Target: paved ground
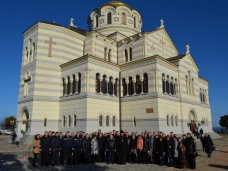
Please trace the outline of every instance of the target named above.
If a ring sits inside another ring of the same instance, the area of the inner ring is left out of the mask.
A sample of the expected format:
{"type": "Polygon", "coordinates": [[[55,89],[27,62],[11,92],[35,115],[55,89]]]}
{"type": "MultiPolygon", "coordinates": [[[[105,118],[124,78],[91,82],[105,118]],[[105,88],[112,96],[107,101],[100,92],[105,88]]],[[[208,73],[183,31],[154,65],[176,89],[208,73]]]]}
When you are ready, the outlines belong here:
{"type": "MultiPolygon", "coordinates": [[[[19,148],[12,146],[9,142],[9,136],[0,136],[0,171],[21,170],[19,171],[28,170],[41,170],[40,168],[35,169],[31,167],[31,165],[28,160],[28,157],[32,157],[31,150],[28,146],[22,144],[19,148]]],[[[199,155],[197,158],[197,170],[202,171],[217,171],[228,170],[228,137],[224,137],[213,141],[215,142],[216,150],[212,155],[212,158],[208,159],[206,154],[202,151],[201,144],[197,141],[197,147],[199,155]]],[[[178,171],[182,170],[170,167],[163,166],[159,166],[152,164],[140,164],[112,165],[101,163],[102,164],[90,165],[80,165],[76,166],[58,167],[50,167],[42,170],[78,170],[83,171],[87,170],[100,171],[123,171],[121,170],[138,171],[178,171]]],[[[188,168],[183,170],[189,170],[188,168]]]]}

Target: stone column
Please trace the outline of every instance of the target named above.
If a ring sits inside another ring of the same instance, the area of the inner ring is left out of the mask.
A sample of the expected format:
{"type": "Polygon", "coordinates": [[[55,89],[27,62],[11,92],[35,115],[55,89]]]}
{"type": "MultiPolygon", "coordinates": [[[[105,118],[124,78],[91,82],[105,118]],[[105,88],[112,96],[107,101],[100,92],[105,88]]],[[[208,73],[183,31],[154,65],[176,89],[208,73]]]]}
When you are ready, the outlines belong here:
{"type": "Polygon", "coordinates": [[[69,80],[70,82],[70,94],[68,95],[73,95],[72,91],[73,93],[73,80],[71,76],[69,80]]]}
{"type": "Polygon", "coordinates": [[[136,77],[134,77],[132,81],[133,81],[133,87],[134,91],[133,95],[136,95],[136,77]]]}
{"type": "Polygon", "coordinates": [[[79,78],[77,74],[75,77],[76,82],[75,85],[76,83],[75,88],[75,93],[77,96],[78,92],[78,82],[79,78]]]}
{"type": "Polygon", "coordinates": [[[102,78],[103,77],[99,76],[100,86],[100,90],[99,94],[102,94],[102,78]]]}
{"type": "Polygon", "coordinates": [[[113,90],[112,93],[113,91],[112,95],[115,96],[114,94],[115,82],[113,78],[112,81],[113,90]]]}
{"type": "Polygon", "coordinates": [[[109,80],[107,75],[105,80],[106,84],[106,95],[110,95],[108,93],[108,86],[109,80]]]}
{"type": "Polygon", "coordinates": [[[90,70],[87,68],[85,72],[85,76],[86,82],[85,81],[86,87],[85,85],[86,89],[85,91],[86,93],[90,92],[90,77],[89,79],[90,74],[90,70]]]}
{"type": "Polygon", "coordinates": [[[154,92],[157,93],[158,91],[157,78],[157,70],[154,70],[154,92]]]}
{"type": "Polygon", "coordinates": [[[144,94],[143,87],[143,75],[140,75],[141,88],[141,94],[144,94]]]}
{"type": "Polygon", "coordinates": [[[129,88],[128,89],[129,79],[127,79],[125,80],[126,84],[126,92],[127,90],[126,96],[129,96],[128,90],[129,88]]]}
{"type": "Polygon", "coordinates": [[[176,81],[175,86],[176,95],[177,97],[179,93],[178,92],[178,83],[176,81]]]}
{"type": "Polygon", "coordinates": [[[120,93],[122,94],[120,94],[122,98],[123,96],[123,80],[121,78],[120,85],[121,89],[120,93]]]}
{"type": "Polygon", "coordinates": [[[64,96],[67,96],[67,93],[68,81],[66,81],[67,80],[69,79],[65,79],[65,87],[65,91],[64,96]]]}
{"type": "Polygon", "coordinates": [[[116,84],[117,89],[116,87],[117,91],[117,96],[116,97],[120,96],[119,95],[119,80],[117,80],[117,86],[116,84]]]}

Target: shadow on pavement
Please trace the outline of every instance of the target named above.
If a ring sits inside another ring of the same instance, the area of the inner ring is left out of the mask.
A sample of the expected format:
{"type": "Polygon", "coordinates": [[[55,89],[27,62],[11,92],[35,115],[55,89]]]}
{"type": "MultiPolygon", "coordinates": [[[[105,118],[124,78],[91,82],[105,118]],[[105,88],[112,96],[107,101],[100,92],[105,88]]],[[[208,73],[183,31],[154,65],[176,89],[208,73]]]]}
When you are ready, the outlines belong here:
{"type": "Polygon", "coordinates": [[[211,167],[217,168],[224,169],[228,170],[228,165],[221,165],[213,164],[209,164],[210,168],[211,167]]]}
{"type": "Polygon", "coordinates": [[[19,160],[17,155],[13,154],[6,154],[0,153],[0,171],[9,171],[13,170],[14,171],[18,170],[22,171],[27,170],[25,171],[32,170],[40,170],[40,169],[49,171],[52,170],[72,170],[89,171],[104,171],[112,169],[107,166],[101,166],[93,164],[86,165],[82,164],[83,165],[79,165],[73,166],[75,165],[67,166],[60,166],[52,167],[53,166],[46,167],[42,167],[41,169],[40,165],[37,165],[37,168],[32,167],[31,160],[32,162],[32,158],[30,157],[25,160],[19,160]]]}
{"type": "MultiPolygon", "coordinates": [[[[1,168],[0,170],[3,171],[8,170],[6,171],[11,170],[23,170],[25,168],[22,162],[23,161],[21,161],[17,159],[17,155],[13,154],[6,154],[0,153],[0,168],[1,168]]],[[[27,168],[29,169],[33,167],[29,166],[27,168]]]]}

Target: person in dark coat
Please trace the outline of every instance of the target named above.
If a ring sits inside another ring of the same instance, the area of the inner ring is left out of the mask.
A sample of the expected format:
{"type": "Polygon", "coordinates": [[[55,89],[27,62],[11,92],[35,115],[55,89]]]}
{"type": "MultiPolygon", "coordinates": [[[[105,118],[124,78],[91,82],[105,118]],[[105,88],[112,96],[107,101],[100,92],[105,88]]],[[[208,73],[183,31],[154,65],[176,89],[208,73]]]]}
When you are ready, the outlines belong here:
{"type": "Polygon", "coordinates": [[[106,150],[108,155],[107,163],[109,164],[110,163],[114,164],[115,160],[116,145],[116,142],[112,134],[110,134],[110,136],[107,140],[106,146],[106,150]]]}
{"type": "Polygon", "coordinates": [[[167,136],[165,146],[166,161],[166,164],[169,166],[171,166],[173,162],[172,160],[174,148],[172,139],[170,139],[170,136],[167,136]]]}
{"type": "Polygon", "coordinates": [[[131,163],[137,163],[138,162],[137,159],[137,140],[134,133],[133,133],[130,140],[130,159],[131,163]]]}
{"type": "Polygon", "coordinates": [[[64,159],[64,154],[62,146],[63,142],[63,140],[64,136],[62,132],[60,132],[59,135],[60,145],[61,143],[60,152],[59,162],[62,166],[64,162],[63,163],[64,159]]]}
{"type": "Polygon", "coordinates": [[[17,135],[15,131],[13,131],[11,136],[12,144],[15,144],[15,141],[17,137],[17,135]]]}
{"type": "Polygon", "coordinates": [[[72,141],[73,151],[73,164],[81,164],[79,163],[83,162],[82,156],[83,154],[83,141],[82,137],[81,137],[79,132],[77,132],[72,141]]]}
{"type": "Polygon", "coordinates": [[[91,161],[91,142],[89,137],[89,133],[88,135],[87,133],[83,141],[83,149],[84,163],[89,164],[91,161]]]}
{"type": "Polygon", "coordinates": [[[163,165],[164,165],[165,159],[165,138],[164,140],[162,136],[159,136],[159,138],[156,142],[156,151],[158,159],[158,164],[163,165]]]}
{"type": "Polygon", "coordinates": [[[72,139],[70,136],[70,133],[68,132],[67,131],[66,135],[63,140],[62,145],[63,150],[64,154],[64,161],[63,165],[64,164],[66,160],[67,165],[71,165],[72,159],[72,142],[73,144],[72,139]]]}
{"type": "Polygon", "coordinates": [[[103,154],[104,152],[103,151],[104,139],[101,132],[99,133],[98,134],[97,140],[98,144],[98,150],[99,150],[97,158],[97,162],[103,162],[103,154]]]}
{"type": "Polygon", "coordinates": [[[125,137],[123,131],[121,131],[120,135],[117,140],[117,147],[118,163],[121,164],[126,164],[127,160],[127,152],[128,144],[126,136],[125,137]]]}
{"type": "Polygon", "coordinates": [[[190,133],[187,134],[186,143],[186,150],[187,160],[189,168],[194,169],[196,168],[196,164],[195,160],[196,154],[196,143],[194,139],[193,138],[190,133]]]}
{"type": "Polygon", "coordinates": [[[208,157],[211,157],[211,154],[213,150],[214,145],[212,140],[210,136],[206,133],[203,139],[205,149],[205,153],[207,153],[208,157]]]}
{"type": "Polygon", "coordinates": [[[44,134],[44,135],[41,139],[41,166],[45,166],[43,165],[47,166],[51,163],[48,162],[50,162],[49,155],[50,150],[51,152],[50,137],[49,138],[48,133],[46,130],[44,134]]]}
{"type": "Polygon", "coordinates": [[[143,143],[143,163],[148,164],[149,159],[150,145],[150,141],[148,137],[147,133],[145,133],[143,143]]]}
{"type": "Polygon", "coordinates": [[[126,132],[125,135],[127,139],[127,150],[126,148],[127,152],[126,150],[127,154],[127,162],[130,162],[130,135],[129,137],[128,132],[126,132]]]}
{"type": "Polygon", "coordinates": [[[53,166],[58,165],[59,165],[59,157],[61,146],[61,141],[60,139],[58,131],[57,133],[56,131],[55,135],[51,140],[52,157],[51,163],[53,166]]]}

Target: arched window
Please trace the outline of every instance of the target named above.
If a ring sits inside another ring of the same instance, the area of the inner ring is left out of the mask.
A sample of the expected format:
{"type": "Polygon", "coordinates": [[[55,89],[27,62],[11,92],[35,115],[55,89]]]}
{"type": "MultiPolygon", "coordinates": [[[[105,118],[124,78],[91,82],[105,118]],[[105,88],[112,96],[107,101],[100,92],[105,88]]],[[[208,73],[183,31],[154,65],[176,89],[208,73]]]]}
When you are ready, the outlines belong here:
{"type": "Polygon", "coordinates": [[[102,126],[103,124],[103,116],[101,114],[99,117],[99,126],[102,126]]]}
{"type": "Polygon", "coordinates": [[[123,12],[121,16],[122,20],[122,24],[125,24],[126,26],[126,14],[124,13],[123,12]]]}
{"type": "Polygon", "coordinates": [[[112,24],[112,14],[109,12],[107,16],[107,24],[112,24]]]}
{"type": "Polygon", "coordinates": [[[71,121],[72,123],[71,117],[69,114],[68,119],[68,127],[71,127],[71,121]]]}
{"type": "Polygon", "coordinates": [[[44,127],[48,126],[47,125],[47,118],[44,118],[44,127]]]}
{"type": "Polygon", "coordinates": [[[116,125],[116,116],[113,116],[112,119],[112,124],[114,128],[116,125]]]}
{"type": "Polygon", "coordinates": [[[100,74],[98,73],[96,73],[96,88],[95,86],[96,93],[100,93],[100,74]]]}
{"type": "Polygon", "coordinates": [[[136,117],[133,118],[133,124],[135,128],[136,126],[136,117]]]}
{"type": "Polygon", "coordinates": [[[125,62],[128,62],[128,52],[126,48],[125,51],[125,62]]]}
{"type": "Polygon", "coordinates": [[[67,80],[67,95],[71,94],[70,93],[70,85],[71,87],[70,83],[71,85],[70,78],[68,75],[67,80]]]}
{"type": "Polygon", "coordinates": [[[166,90],[167,94],[170,94],[170,87],[169,80],[169,76],[167,76],[166,85],[166,90]]]}
{"type": "Polygon", "coordinates": [[[74,94],[76,91],[76,78],[74,74],[73,75],[73,81],[72,85],[73,83],[72,88],[72,93],[74,94]]]}
{"type": "Polygon", "coordinates": [[[28,47],[26,47],[25,50],[26,57],[24,63],[25,64],[27,64],[29,60],[29,58],[28,47]]]}
{"type": "Polygon", "coordinates": [[[96,15],[95,23],[95,27],[98,27],[98,15],[96,15]]]}
{"type": "Polygon", "coordinates": [[[63,127],[66,127],[66,116],[63,116],[63,127]]]}
{"type": "Polygon", "coordinates": [[[134,28],[136,28],[136,17],[134,17],[134,28]]]}
{"type": "Polygon", "coordinates": [[[78,116],[74,115],[74,127],[78,126],[77,125],[77,117],[78,116]]]}
{"type": "Polygon", "coordinates": [[[188,83],[188,76],[186,74],[186,93],[189,94],[188,83]]]}
{"type": "Polygon", "coordinates": [[[32,58],[34,59],[36,52],[36,47],[34,42],[33,45],[33,57],[32,58]]]}
{"type": "Polygon", "coordinates": [[[104,59],[107,60],[107,47],[105,47],[104,50],[104,59]]]}
{"type": "Polygon", "coordinates": [[[133,82],[132,77],[129,77],[128,91],[129,96],[130,95],[133,95],[134,93],[134,86],[133,82]]]}
{"type": "Polygon", "coordinates": [[[31,43],[29,43],[30,49],[29,47],[30,52],[29,56],[30,58],[30,62],[32,59],[32,55],[33,57],[32,52],[33,52],[32,45],[32,41],[31,38],[29,42],[31,43]]]}
{"type": "Polygon", "coordinates": [[[146,73],[144,73],[143,78],[144,76],[143,81],[143,91],[144,93],[148,93],[148,74],[146,73]]]}
{"type": "Polygon", "coordinates": [[[63,82],[63,97],[65,95],[66,91],[66,85],[64,77],[62,80],[63,82]]]}
{"type": "Polygon", "coordinates": [[[175,116],[175,125],[178,126],[178,116],[175,116]]]}
{"type": "Polygon", "coordinates": [[[78,92],[80,95],[81,89],[81,73],[78,73],[78,92]]]}
{"type": "Polygon", "coordinates": [[[109,121],[109,115],[107,115],[106,118],[106,126],[109,126],[110,122],[109,121]]]}
{"type": "Polygon", "coordinates": [[[101,82],[102,86],[102,93],[105,94],[107,93],[107,85],[106,78],[107,80],[106,75],[103,75],[102,84],[101,82]]]}
{"type": "Polygon", "coordinates": [[[109,95],[113,95],[113,84],[112,81],[113,83],[113,78],[111,77],[109,77],[108,88],[108,93],[109,95]]]}
{"type": "Polygon", "coordinates": [[[135,84],[136,88],[136,94],[140,94],[142,90],[141,89],[141,85],[140,76],[138,75],[136,75],[136,86],[135,84]]]}
{"type": "Polygon", "coordinates": [[[122,81],[123,92],[123,96],[126,96],[127,94],[127,86],[125,78],[123,78],[122,81]]]}
{"type": "Polygon", "coordinates": [[[171,126],[174,126],[174,116],[172,114],[171,119],[171,126]]]}
{"type": "Polygon", "coordinates": [[[167,126],[170,126],[170,119],[168,114],[167,117],[167,126]]]}
{"type": "Polygon", "coordinates": [[[166,93],[166,87],[165,74],[162,74],[162,85],[163,93],[166,93]]]}
{"type": "Polygon", "coordinates": [[[108,60],[110,63],[111,59],[111,49],[109,49],[108,54],[108,60]]]}
{"type": "Polygon", "coordinates": [[[132,48],[130,46],[129,51],[129,57],[130,57],[129,61],[132,61],[132,48]]]}

